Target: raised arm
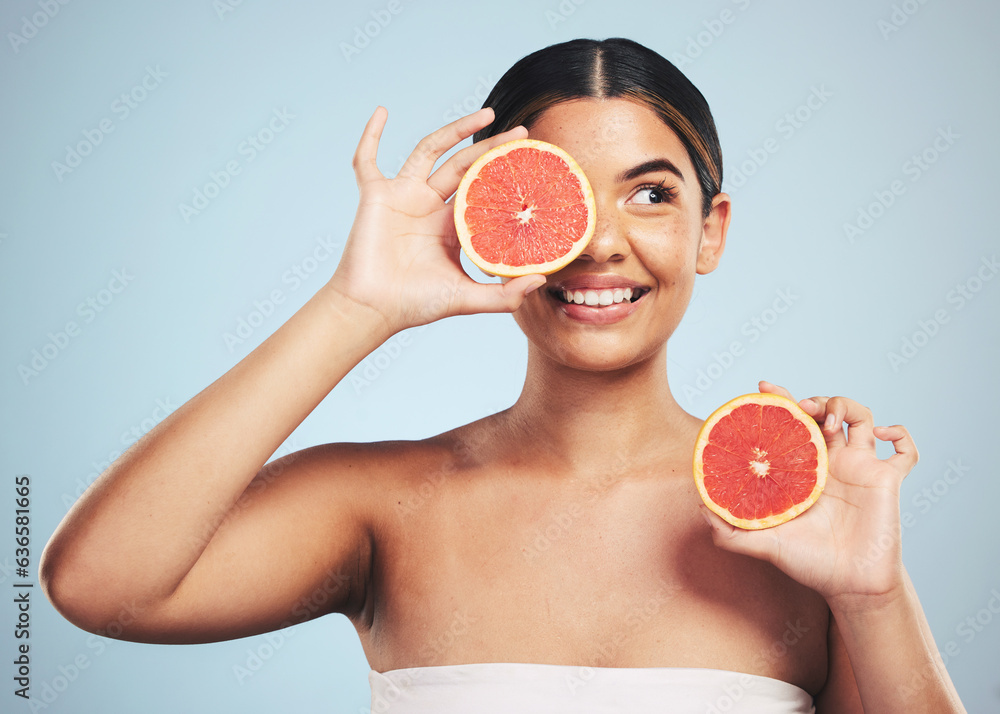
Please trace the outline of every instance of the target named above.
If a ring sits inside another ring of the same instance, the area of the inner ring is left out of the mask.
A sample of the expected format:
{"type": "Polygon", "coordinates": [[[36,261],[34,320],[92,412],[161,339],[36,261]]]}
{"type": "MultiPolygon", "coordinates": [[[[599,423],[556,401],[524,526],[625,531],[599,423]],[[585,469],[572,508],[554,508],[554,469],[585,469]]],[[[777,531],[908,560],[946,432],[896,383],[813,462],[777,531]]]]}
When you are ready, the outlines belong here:
{"type": "Polygon", "coordinates": [[[330,611],[354,613],[364,606],[371,553],[371,530],[379,463],[372,449],[335,445],[299,451],[265,467],[265,461],[346,374],[381,343],[397,331],[455,314],[516,309],[526,294],[544,281],[538,276],[526,276],[505,285],[476,283],[461,270],[449,199],[468,165],[493,145],[526,134],[522,127],[458,152],[434,172],[434,163],[448,150],[493,119],[488,109],[449,124],[421,141],[394,180],[382,177],[374,160],[387,112],[379,107],[366,126],[353,161],[360,191],[359,210],[336,274],[293,317],[236,366],[161,422],[97,479],[57,527],[41,558],[40,578],[48,598],[65,617],[84,629],[125,639],[158,642],[201,642],[241,636],[274,629],[330,611]],[[304,600],[323,602],[322,607],[309,607],[304,600]]]}

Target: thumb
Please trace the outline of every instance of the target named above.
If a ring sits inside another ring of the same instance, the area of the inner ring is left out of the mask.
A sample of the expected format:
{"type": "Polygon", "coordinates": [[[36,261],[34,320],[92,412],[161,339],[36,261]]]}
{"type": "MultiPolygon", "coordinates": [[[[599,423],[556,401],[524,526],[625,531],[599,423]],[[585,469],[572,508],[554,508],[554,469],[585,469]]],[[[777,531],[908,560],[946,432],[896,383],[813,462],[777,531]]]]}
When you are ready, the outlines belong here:
{"type": "Polygon", "coordinates": [[[546,280],[543,275],[533,274],[514,278],[503,283],[476,284],[464,292],[462,310],[463,314],[502,312],[512,312],[518,309],[527,295],[544,285],[546,280]]]}
{"type": "Polygon", "coordinates": [[[711,529],[713,543],[718,547],[727,551],[756,558],[762,560],[773,563],[779,549],[779,544],[773,533],[773,529],[759,530],[746,530],[735,527],[724,520],[705,506],[701,504],[700,511],[711,529]]]}

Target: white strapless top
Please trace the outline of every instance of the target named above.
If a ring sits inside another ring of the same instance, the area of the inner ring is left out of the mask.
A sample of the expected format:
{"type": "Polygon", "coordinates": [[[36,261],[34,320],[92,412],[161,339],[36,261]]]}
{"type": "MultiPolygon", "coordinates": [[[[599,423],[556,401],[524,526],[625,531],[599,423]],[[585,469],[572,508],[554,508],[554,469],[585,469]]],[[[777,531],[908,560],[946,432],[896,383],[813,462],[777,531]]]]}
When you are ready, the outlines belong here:
{"type": "Polygon", "coordinates": [[[519,663],[479,663],[398,669],[380,673],[373,670],[368,674],[372,692],[372,714],[527,714],[535,711],[550,714],[594,714],[660,712],[675,714],[814,714],[813,699],[806,691],[790,683],[766,677],[722,670],[693,668],[615,668],[519,663]]]}

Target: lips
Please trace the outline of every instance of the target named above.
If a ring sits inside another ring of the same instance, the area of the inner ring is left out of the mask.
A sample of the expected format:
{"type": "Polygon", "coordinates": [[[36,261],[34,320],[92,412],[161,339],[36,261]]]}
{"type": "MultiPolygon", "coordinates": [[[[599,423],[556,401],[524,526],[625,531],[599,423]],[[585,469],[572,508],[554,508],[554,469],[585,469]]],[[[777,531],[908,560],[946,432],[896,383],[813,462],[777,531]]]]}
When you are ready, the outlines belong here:
{"type": "Polygon", "coordinates": [[[623,277],[614,275],[581,275],[566,279],[548,288],[547,292],[560,307],[562,313],[573,320],[590,324],[608,324],[619,321],[634,312],[643,296],[649,292],[650,288],[623,277]]]}
{"type": "Polygon", "coordinates": [[[593,307],[602,307],[625,302],[633,302],[639,299],[649,289],[627,287],[627,288],[616,288],[576,290],[563,289],[563,290],[549,291],[557,298],[568,304],[586,305],[593,307]]]}
{"type": "Polygon", "coordinates": [[[603,274],[582,274],[558,282],[549,289],[549,294],[564,303],[582,305],[593,307],[604,307],[625,302],[634,303],[650,290],[649,288],[622,276],[603,274]]]}

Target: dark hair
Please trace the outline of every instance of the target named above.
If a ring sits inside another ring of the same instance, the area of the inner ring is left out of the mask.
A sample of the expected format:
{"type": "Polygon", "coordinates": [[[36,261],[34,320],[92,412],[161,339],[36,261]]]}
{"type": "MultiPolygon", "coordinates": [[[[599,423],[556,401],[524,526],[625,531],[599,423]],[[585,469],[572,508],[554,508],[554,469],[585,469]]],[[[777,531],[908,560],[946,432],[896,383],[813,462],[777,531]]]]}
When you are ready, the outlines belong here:
{"type": "Polygon", "coordinates": [[[621,98],[634,100],[648,106],[676,133],[686,148],[696,171],[701,189],[703,214],[708,215],[713,197],[722,190],[722,156],[716,129],[707,101],[700,92],[675,65],[654,51],[623,37],[603,40],[579,39],[549,46],[524,57],[504,73],[482,105],[494,108],[495,121],[475,134],[474,141],[479,141],[519,125],[529,128],[550,107],[561,102],[578,98],[621,98]]]}

